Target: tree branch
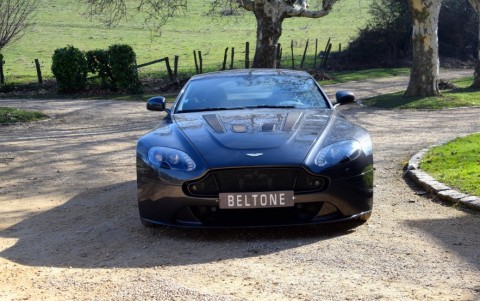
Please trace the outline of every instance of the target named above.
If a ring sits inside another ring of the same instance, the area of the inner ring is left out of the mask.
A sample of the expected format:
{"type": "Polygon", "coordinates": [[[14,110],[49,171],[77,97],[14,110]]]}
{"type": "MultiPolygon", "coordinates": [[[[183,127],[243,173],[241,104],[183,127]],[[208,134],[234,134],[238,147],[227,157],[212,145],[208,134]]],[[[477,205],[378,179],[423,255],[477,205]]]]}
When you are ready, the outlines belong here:
{"type": "Polygon", "coordinates": [[[28,28],[34,24],[31,21],[31,17],[38,5],[38,0],[19,0],[15,1],[11,0],[0,0],[0,50],[8,44],[20,39],[28,28]]]}
{"type": "Polygon", "coordinates": [[[315,18],[319,18],[325,16],[330,13],[333,6],[338,0],[322,0],[322,9],[320,10],[312,11],[305,7],[306,6],[291,5],[283,1],[283,10],[284,8],[286,18],[297,17],[315,18]]]}

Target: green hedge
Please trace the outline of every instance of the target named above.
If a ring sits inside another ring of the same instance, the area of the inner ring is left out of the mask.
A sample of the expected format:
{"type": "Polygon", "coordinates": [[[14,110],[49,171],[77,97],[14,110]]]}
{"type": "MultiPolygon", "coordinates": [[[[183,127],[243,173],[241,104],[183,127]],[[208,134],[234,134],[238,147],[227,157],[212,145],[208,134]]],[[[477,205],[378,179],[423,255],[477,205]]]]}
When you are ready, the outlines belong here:
{"type": "Polygon", "coordinates": [[[68,47],[56,49],[52,57],[52,66],[51,70],[57,81],[59,90],[66,93],[77,92],[85,90],[88,67],[87,65],[87,61],[83,52],[72,46],[66,46],[68,47]]]}
{"type": "Polygon", "coordinates": [[[108,49],[108,61],[112,76],[114,86],[118,89],[123,91],[123,90],[135,93],[140,93],[142,89],[141,88],[141,84],[138,77],[136,62],[136,55],[131,46],[123,44],[117,44],[115,45],[111,45],[108,49]]]}
{"type": "Polygon", "coordinates": [[[136,62],[136,56],[131,46],[123,44],[116,44],[111,46],[106,50],[99,49],[87,51],[85,54],[73,46],[69,46],[55,50],[52,60],[52,71],[57,81],[60,91],[67,93],[83,91],[85,89],[87,81],[87,72],[97,74],[100,79],[102,87],[115,91],[127,91],[133,93],[138,93],[142,92],[141,84],[138,76],[136,62]]]}
{"type": "Polygon", "coordinates": [[[88,71],[92,73],[96,73],[100,79],[102,87],[108,88],[115,91],[126,91],[134,93],[138,93],[142,91],[140,82],[138,76],[136,64],[136,56],[131,46],[123,44],[111,45],[107,50],[102,50],[100,49],[88,51],[86,55],[88,66],[88,71]]]}

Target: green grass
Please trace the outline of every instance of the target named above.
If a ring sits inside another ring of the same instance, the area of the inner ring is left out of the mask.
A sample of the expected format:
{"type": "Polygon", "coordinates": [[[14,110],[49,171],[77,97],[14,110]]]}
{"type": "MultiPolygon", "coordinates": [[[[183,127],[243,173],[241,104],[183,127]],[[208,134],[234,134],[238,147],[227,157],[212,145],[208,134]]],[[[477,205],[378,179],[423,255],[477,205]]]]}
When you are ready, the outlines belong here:
{"type": "MultiPolygon", "coordinates": [[[[249,41],[252,60],[255,46],[256,22],[252,14],[247,12],[242,16],[223,17],[214,19],[206,15],[208,7],[203,0],[190,0],[187,13],[171,20],[162,30],[161,34],[154,34],[144,26],[142,16],[136,16],[110,29],[96,19],[90,20],[80,13],[86,9],[75,0],[52,0],[43,2],[35,18],[36,26],[19,41],[2,50],[6,62],[5,73],[7,82],[20,83],[35,82],[37,78],[33,60],[38,57],[42,66],[42,73],[47,78],[51,78],[51,58],[55,49],[71,45],[85,51],[100,48],[104,49],[113,44],[120,43],[130,44],[135,50],[139,64],[168,56],[173,60],[174,54],[179,56],[179,72],[189,74],[194,73],[193,49],[202,51],[204,71],[218,70],[221,66],[225,47],[235,47],[235,68],[244,67],[245,42],[249,41]]],[[[283,46],[283,66],[291,66],[290,42],[294,40],[294,53],[296,67],[300,64],[306,40],[310,39],[308,54],[308,65],[313,63],[314,40],[318,39],[318,50],[323,50],[328,38],[332,38],[333,49],[337,50],[340,42],[344,49],[349,41],[357,35],[358,29],[364,26],[370,16],[368,11],[372,0],[343,0],[338,2],[328,16],[318,19],[299,18],[285,19],[283,26],[283,34],[280,42],[283,46]]],[[[149,67],[140,69],[140,73],[153,73],[159,76],[165,74],[165,65],[156,64],[149,67]]]]}
{"type": "Polygon", "coordinates": [[[21,122],[27,122],[45,119],[49,117],[39,112],[22,110],[22,109],[13,108],[5,107],[0,107],[0,124],[7,124],[21,122]]]}
{"type": "Polygon", "coordinates": [[[364,100],[363,104],[374,107],[389,109],[441,109],[459,107],[480,106],[480,91],[468,87],[473,83],[473,77],[469,77],[453,81],[457,86],[459,88],[442,91],[442,96],[436,97],[404,97],[404,91],[378,96],[364,100]]]}
{"type": "Polygon", "coordinates": [[[343,83],[351,81],[356,81],[369,79],[376,78],[388,77],[405,75],[409,75],[411,69],[407,68],[391,68],[389,69],[384,68],[380,69],[373,69],[354,71],[343,72],[337,73],[333,73],[332,76],[336,79],[330,80],[326,80],[319,82],[323,85],[327,85],[339,83],[343,83]]]}
{"type": "Polygon", "coordinates": [[[466,193],[473,195],[480,196],[480,132],[466,137],[456,139],[444,145],[433,148],[424,156],[420,164],[420,168],[427,172],[433,177],[449,186],[466,193]]]}

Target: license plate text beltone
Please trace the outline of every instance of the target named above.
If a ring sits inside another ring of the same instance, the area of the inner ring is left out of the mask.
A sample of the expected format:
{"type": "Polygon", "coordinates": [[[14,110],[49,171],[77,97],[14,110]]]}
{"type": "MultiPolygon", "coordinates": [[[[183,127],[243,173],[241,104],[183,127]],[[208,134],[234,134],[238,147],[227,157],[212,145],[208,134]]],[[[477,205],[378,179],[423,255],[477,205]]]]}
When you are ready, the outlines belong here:
{"type": "Polygon", "coordinates": [[[276,192],[248,193],[220,193],[219,197],[220,199],[220,208],[225,209],[236,209],[261,208],[282,207],[286,207],[293,206],[294,202],[293,191],[280,191],[276,192]]]}

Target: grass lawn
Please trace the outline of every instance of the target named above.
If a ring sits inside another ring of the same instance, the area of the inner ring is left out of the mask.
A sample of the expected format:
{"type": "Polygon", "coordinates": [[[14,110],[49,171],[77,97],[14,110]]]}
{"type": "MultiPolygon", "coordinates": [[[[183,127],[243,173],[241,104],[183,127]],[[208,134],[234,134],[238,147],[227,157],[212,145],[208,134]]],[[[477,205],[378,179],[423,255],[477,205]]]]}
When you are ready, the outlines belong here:
{"type": "Polygon", "coordinates": [[[20,122],[26,122],[40,120],[47,118],[47,116],[39,112],[29,111],[24,110],[15,108],[0,107],[0,124],[6,124],[20,122]]]}
{"type": "Polygon", "coordinates": [[[420,164],[420,168],[427,172],[436,179],[451,187],[455,188],[463,192],[473,195],[480,196],[480,132],[466,137],[456,139],[444,145],[433,148],[424,156],[420,164]]]}
{"type": "MultiPolygon", "coordinates": [[[[131,45],[135,49],[138,64],[169,56],[173,65],[173,56],[179,55],[179,73],[194,74],[193,50],[200,50],[202,54],[204,71],[219,70],[223,61],[225,47],[235,47],[235,57],[234,68],[241,68],[244,64],[245,42],[250,42],[250,60],[252,60],[255,46],[256,22],[252,13],[247,12],[243,15],[215,18],[207,15],[208,1],[200,0],[188,1],[188,11],[171,20],[162,30],[160,34],[152,33],[144,24],[142,16],[138,15],[123,21],[113,28],[108,28],[97,19],[90,19],[81,15],[86,8],[78,3],[85,1],[69,0],[42,1],[34,21],[36,25],[22,39],[2,50],[5,62],[5,74],[7,83],[27,83],[36,81],[34,59],[38,58],[42,66],[42,73],[47,78],[51,78],[51,58],[55,49],[72,45],[84,51],[101,48],[105,49],[112,44],[123,43],[131,45]]],[[[335,4],[330,15],[319,19],[299,18],[286,19],[283,24],[282,36],[280,42],[283,46],[282,65],[291,67],[290,45],[293,39],[295,66],[299,66],[307,39],[310,40],[307,53],[309,59],[304,66],[309,67],[313,62],[315,39],[318,39],[318,51],[323,50],[329,37],[336,52],[340,43],[344,49],[350,40],[356,36],[359,29],[363,27],[370,17],[369,8],[373,0],[342,0],[335,4]]],[[[155,64],[148,67],[140,69],[140,73],[154,74],[164,77],[165,71],[165,64],[155,64]]]]}
{"type": "Polygon", "coordinates": [[[473,77],[466,78],[453,81],[454,84],[459,87],[455,89],[447,90],[442,91],[442,96],[438,97],[404,97],[404,91],[378,96],[364,100],[363,104],[374,107],[390,109],[440,109],[457,107],[480,106],[480,91],[468,87],[473,83],[473,77]]]}
{"type": "Polygon", "coordinates": [[[330,74],[335,78],[331,80],[324,80],[319,82],[322,86],[327,85],[347,82],[352,81],[356,81],[369,79],[376,78],[389,77],[405,75],[409,75],[411,69],[407,68],[383,68],[379,69],[367,69],[367,70],[349,71],[330,74]]]}

